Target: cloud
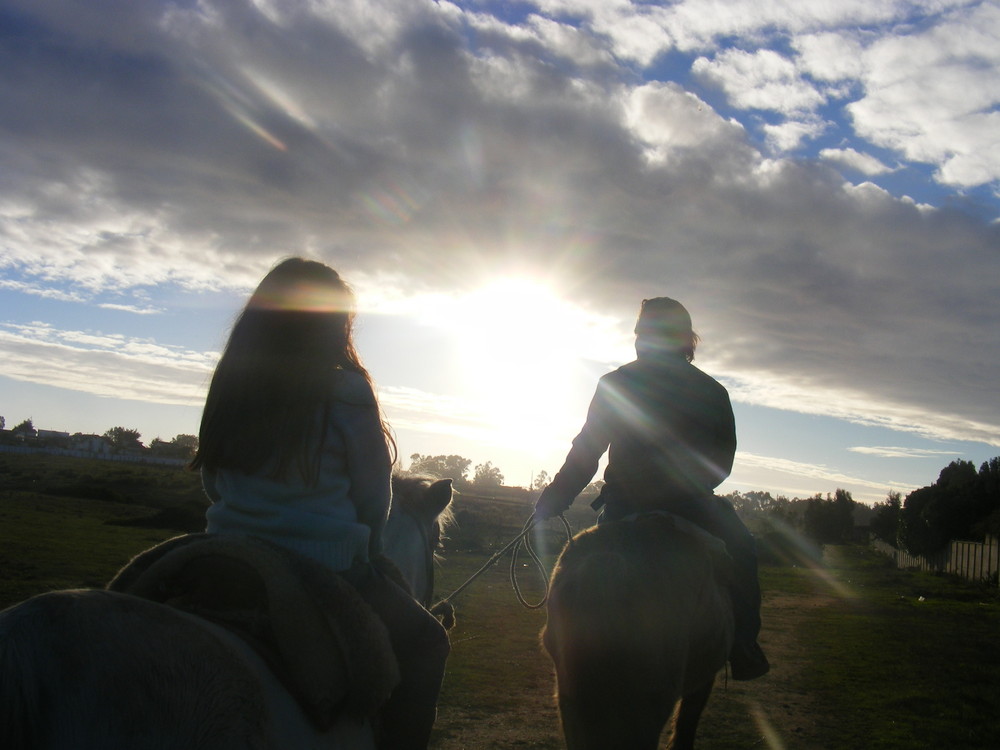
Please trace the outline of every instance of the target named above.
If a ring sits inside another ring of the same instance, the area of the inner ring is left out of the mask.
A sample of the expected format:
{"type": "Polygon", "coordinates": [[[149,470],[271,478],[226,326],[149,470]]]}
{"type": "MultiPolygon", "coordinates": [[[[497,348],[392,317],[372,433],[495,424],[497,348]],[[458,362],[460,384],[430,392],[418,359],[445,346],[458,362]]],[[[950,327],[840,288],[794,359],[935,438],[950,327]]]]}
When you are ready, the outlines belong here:
{"type": "Polygon", "coordinates": [[[944,184],[967,187],[1000,181],[1000,115],[996,110],[1000,103],[1000,45],[995,44],[1000,32],[1000,7],[992,3],[976,3],[948,14],[936,25],[873,40],[864,51],[863,97],[847,106],[859,135],[882,147],[893,149],[909,160],[934,164],[938,169],[937,178],[944,184]]]}
{"type": "Polygon", "coordinates": [[[762,127],[768,143],[776,152],[787,152],[792,151],[800,147],[804,141],[815,139],[821,135],[827,127],[827,124],[818,118],[811,117],[800,120],[787,121],[776,125],[766,124],[762,127]]]}
{"type": "Polygon", "coordinates": [[[859,152],[851,147],[846,149],[822,149],[819,153],[820,158],[827,161],[838,163],[869,176],[884,174],[892,171],[892,169],[873,156],[859,152]]]}
{"type": "MultiPolygon", "coordinates": [[[[824,465],[738,451],[736,461],[739,472],[745,474],[751,487],[754,483],[753,478],[758,470],[766,470],[770,474],[785,475],[784,486],[776,488],[778,493],[798,497],[809,497],[812,493],[806,487],[812,485],[818,480],[825,484],[855,492],[863,493],[868,500],[876,499],[890,488],[903,492],[913,491],[917,487],[906,483],[875,481],[843,473],[824,465]]],[[[740,476],[734,476],[732,480],[740,481],[740,476]]]]}
{"type": "Polygon", "coordinates": [[[142,307],[134,305],[110,303],[103,303],[98,306],[104,309],[115,310],[141,315],[154,315],[164,313],[164,308],[142,307]]]}
{"type": "Polygon", "coordinates": [[[956,456],[957,452],[953,451],[904,447],[880,446],[855,446],[848,448],[849,451],[861,454],[876,456],[882,458],[923,458],[945,456],[956,456]]]}
{"type": "MultiPolygon", "coordinates": [[[[861,138],[912,163],[932,163],[943,183],[965,186],[995,178],[996,45],[987,44],[998,12],[991,4],[799,3],[733,4],[722,14],[692,0],[663,7],[617,2],[541,2],[523,21],[497,20],[477,3],[472,12],[448,3],[288,3],[116,4],[101,12],[53,2],[7,3],[0,92],[0,264],[7,289],[88,301],[109,290],[134,311],[162,309],[158,287],[246,288],[279,256],[296,252],[324,258],[352,277],[418,294],[467,289],[511,270],[554,280],[582,308],[630,323],[638,298],[670,293],[688,303],[704,342],[698,361],[735,384],[734,397],[779,408],[834,416],[930,436],[1000,443],[995,374],[1000,368],[1000,316],[993,287],[1000,273],[1000,227],[958,210],[922,208],[875,185],[850,186],[838,170],[844,163],[875,177],[861,138]],[[727,106],[685,84],[689,69],[668,80],[653,80],[666,50],[683,51],[697,72],[728,94],[727,106]],[[845,101],[854,129],[851,148],[833,149],[823,158],[785,158],[835,128],[845,101]],[[717,41],[729,35],[741,44],[727,51],[717,41]],[[753,141],[760,129],[775,154],[753,141]]],[[[7,327],[2,342],[18,376],[70,387],[194,403],[210,363],[196,352],[174,364],[128,340],[95,341],[7,327]]]]}
{"type": "Polygon", "coordinates": [[[789,115],[815,111],[824,101],[823,95],[811,84],[801,77],[793,61],[771,50],[759,50],[752,53],[734,49],[724,51],[711,60],[700,56],[691,67],[694,74],[721,88],[733,105],[741,109],[769,110],[789,115]]]}
{"type": "Polygon", "coordinates": [[[217,355],[187,350],[114,334],[58,329],[42,322],[28,325],[0,324],[0,346],[5,364],[4,375],[13,379],[82,391],[96,395],[165,404],[196,405],[203,403],[207,386],[217,355]]]}

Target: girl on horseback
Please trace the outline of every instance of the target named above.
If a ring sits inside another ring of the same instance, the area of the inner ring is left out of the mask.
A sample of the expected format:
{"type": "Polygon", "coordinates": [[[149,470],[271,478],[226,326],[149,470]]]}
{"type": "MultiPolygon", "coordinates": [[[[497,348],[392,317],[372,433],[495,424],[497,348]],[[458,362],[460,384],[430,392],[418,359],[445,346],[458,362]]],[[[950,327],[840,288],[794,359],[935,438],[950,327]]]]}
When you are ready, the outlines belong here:
{"type": "Polygon", "coordinates": [[[353,344],[354,294],[334,269],[315,261],[290,257],[277,265],[264,277],[238,317],[212,379],[201,422],[198,451],[191,465],[202,472],[204,488],[212,503],[206,514],[208,533],[254,535],[319,562],[349,581],[386,624],[403,679],[379,714],[379,748],[427,748],[449,647],[447,635],[438,621],[372,563],[382,552],[382,535],[390,506],[395,444],[381,414],[370,378],[353,344]]]}

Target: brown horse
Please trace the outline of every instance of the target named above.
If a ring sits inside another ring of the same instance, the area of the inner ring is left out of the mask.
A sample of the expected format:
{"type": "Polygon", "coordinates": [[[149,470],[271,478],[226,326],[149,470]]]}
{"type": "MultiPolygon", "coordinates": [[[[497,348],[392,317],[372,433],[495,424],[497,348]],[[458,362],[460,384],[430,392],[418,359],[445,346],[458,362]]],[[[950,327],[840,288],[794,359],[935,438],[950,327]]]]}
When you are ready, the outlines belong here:
{"type": "MultiPolygon", "coordinates": [[[[40,595],[0,612],[0,746],[6,750],[175,750],[179,748],[206,750],[373,749],[372,725],[365,717],[345,715],[319,728],[272,670],[272,665],[244,640],[212,622],[164,604],[117,591],[73,590],[40,595]]],[[[451,501],[451,480],[394,479],[394,514],[407,512],[406,528],[395,536],[401,542],[416,541],[424,555],[398,561],[403,576],[426,575],[440,532],[438,518],[451,501]]],[[[373,635],[367,653],[377,662],[387,653],[391,669],[396,669],[385,630],[371,610],[348,609],[361,601],[347,598],[341,603],[345,619],[360,622],[364,632],[373,635]]],[[[357,676],[350,663],[328,684],[349,686],[357,676]]],[[[318,664],[320,645],[302,644],[311,649],[318,664]]]]}
{"type": "Polygon", "coordinates": [[[606,523],[577,534],[563,551],[552,574],[543,642],[556,667],[558,707],[568,750],[655,750],[666,723],[674,716],[669,747],[679,750],[693,748],[697,724],[710,695],[716,674],[724,666],[733,640],[733,616],[726,582],[729,562],[721,542],[685,521],[660,512],[629,520],[606,523]]]}

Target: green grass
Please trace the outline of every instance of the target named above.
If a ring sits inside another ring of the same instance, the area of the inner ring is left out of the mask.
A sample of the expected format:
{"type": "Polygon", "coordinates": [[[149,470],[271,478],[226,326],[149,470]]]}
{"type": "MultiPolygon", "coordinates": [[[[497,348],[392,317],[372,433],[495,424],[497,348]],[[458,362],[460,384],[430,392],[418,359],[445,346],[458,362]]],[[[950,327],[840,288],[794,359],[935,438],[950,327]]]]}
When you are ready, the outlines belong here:
{"type": "MultiPolygon", "coordinates": [[[[885,559],[861,547],[828,548],[823,566],[762,566],[760,575],[765,593],[763,641],[779,656],[771,676],[751,683],[718,682],[698,734],[701,749],[758,748],[796,750],[971,748],[994,747],[1000,734],[1000,591],[946,577],[895,570],[885,559]]],[[[104,585],[133,555],[177,533],[170,530],[119,526],[108,522],[144,517],[191,497],[197,478],[183,471],[89,461],[6,455],[0,467],[0,608],[49,589],[104,585]],[[118,497],[118,501],[91,499],[64,490],[85,485],[92,497],[118,497]]],[[[506,557],[455,599],[458,615],[432,748],[446,750],[523,747],[553,750],[562,746],[553,694],[552,666],[538,642],[545,611],[522,608],[511,589],[506,557]]],[[[452,592],[519,531],[531,508],[523,503],[484,505],[457,499],[464,527],[453,530],[436,582],[439,596],[452,592]]],[[[532,568],[518,567],[525,595],[536,602],[541,591],[532,568]]],[[[556,523],[546,533],[549,563],[561,541],[556,523]]],[[[594,519],[589,510],[573,509],[576,529],[594,519]]]]}
{"type": "Polygon", "coordinates": [[[41,592],[62,588],[101,587],[134,555],[177,533],[172,531],[115,526],[105,522],[147,515],[151,509],[139,506],[91,500],[73,499],[21,492],[0,497],[0,609],[41,592]]]}
{"type": "MultiPolygon", "coordinates": [[[[544,609],[525,609],[517,600],[508,580],[507,558],[504,558],[455,599],[458,623],[451,633],[452,651],[448,664],[432,746],[462,747],[462,735],[483,722],[510,729],[521,728],[525,738],[511,737],[491,747],[561,748],[562,744],[552,693],[554,680],[549,660],[540,647],[538,636],[545,621],[544,609]]],[[[438,573],[437,590],[440,595],[449,594],[485,563],[482,553],[448,553],[438,573]]],[[[530,569],[521,568],[525,596],[536,602],[541,594],[530,569]]]]}
{"type": "Polygon", "coordinates": [[[951,578],[896,570],[872,552],[858,547],[837,548],[830,557],[830,571],[848,586],[853,596],[812,614],[802,623],[803,635],[811,644],[809,686],[834,715],[850,717],[830,740],[829,748],[983,748],[992,746],[1000,735],[1000,597],[997,590],[951,578]]]}

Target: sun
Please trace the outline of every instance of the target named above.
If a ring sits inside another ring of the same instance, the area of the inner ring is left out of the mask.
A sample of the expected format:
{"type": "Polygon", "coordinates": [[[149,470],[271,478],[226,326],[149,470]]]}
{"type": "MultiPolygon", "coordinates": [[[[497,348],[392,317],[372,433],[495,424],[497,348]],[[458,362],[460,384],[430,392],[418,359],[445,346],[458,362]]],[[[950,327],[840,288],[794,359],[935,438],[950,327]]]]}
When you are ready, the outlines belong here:
{"type": "Polygon", "coordinates": [[[495,433],[497,441],[515,441],[522,445],[549,443],[554,440],[566,445],[583,421],[594,383],[582,385],[581,364],[595,353],[595,346],[601,342],[607,322],[601,317],[585,311],[560,295],[548,285],[530,278],[514,277],[495,280],[463,296],[456,307],[452,323],[455,334],[461,337],[463,354],[458,377],[463,388],[474,401],[495,433]]]}

